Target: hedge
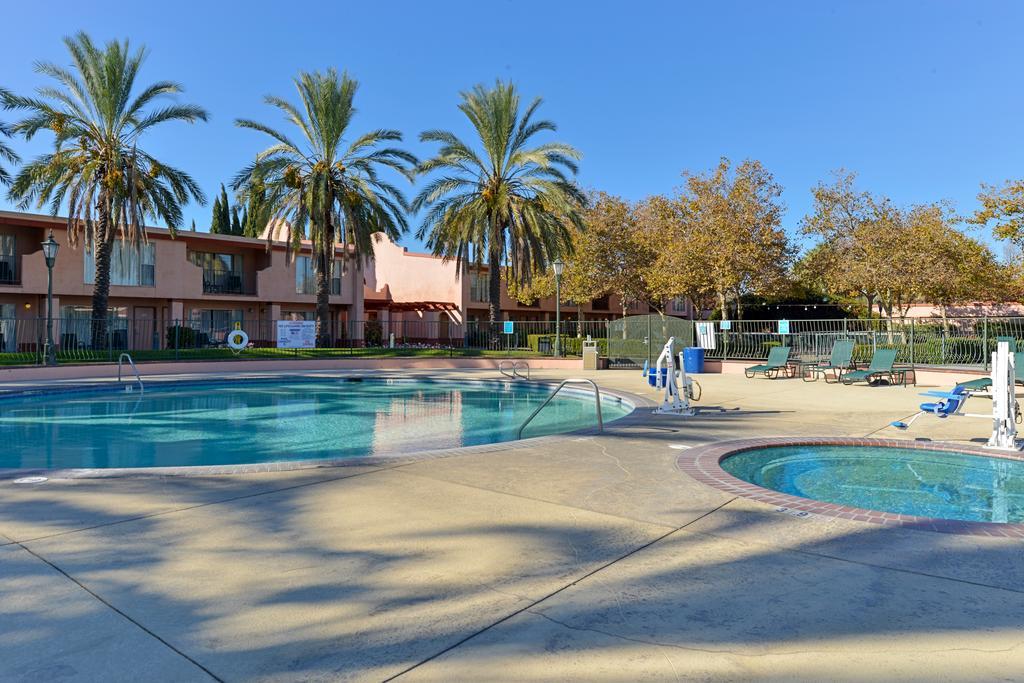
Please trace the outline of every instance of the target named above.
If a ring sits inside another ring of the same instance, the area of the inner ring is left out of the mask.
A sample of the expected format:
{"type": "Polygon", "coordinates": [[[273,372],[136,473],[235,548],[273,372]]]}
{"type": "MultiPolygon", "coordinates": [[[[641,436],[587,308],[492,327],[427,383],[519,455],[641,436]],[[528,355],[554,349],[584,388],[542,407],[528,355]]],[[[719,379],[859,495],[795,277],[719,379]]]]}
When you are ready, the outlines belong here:
{"type": "Polygon", "coordinates": [[[196,347],[197,335],[196,330],[189,326],[176,325],[167,328],[166,345],[168,349],[190,349],[196,347]]]}
{"type": "MultiPolygon", "coordinates": [[[[573,336],[567,336],[563,335],[560,340],[562,347],[562,353],[565,355],[582,355],[582,346],[585,339],[573,336]]],[[[546,339],[550,353],[554,350],[556,336],[553,334],[531,334],[527,336],[527,345],[533,352],[540,352],[540,341],[546,339]]],[[[599,356],[607,356],[608,345],[606,338],[597,338],[591,340],[597,343],[598,352],[599,356]]]]}

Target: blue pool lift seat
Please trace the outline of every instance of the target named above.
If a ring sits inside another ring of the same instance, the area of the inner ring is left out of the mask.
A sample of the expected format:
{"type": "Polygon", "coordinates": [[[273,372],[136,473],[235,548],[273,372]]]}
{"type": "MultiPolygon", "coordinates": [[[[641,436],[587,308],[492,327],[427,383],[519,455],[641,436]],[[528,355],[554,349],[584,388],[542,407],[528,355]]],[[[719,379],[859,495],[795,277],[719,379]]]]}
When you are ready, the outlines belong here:
{"type": "Polygon", "coordinates": [[[950,392],[931,391],[921,394],[926,396],[940,398],[942,400],[925,402],[920,404],[919,408],[921,412],[932,414],[938,417],[943,418],[956,413],[970,395],[969,389],[962,385],[958,385],[950,392]]]}

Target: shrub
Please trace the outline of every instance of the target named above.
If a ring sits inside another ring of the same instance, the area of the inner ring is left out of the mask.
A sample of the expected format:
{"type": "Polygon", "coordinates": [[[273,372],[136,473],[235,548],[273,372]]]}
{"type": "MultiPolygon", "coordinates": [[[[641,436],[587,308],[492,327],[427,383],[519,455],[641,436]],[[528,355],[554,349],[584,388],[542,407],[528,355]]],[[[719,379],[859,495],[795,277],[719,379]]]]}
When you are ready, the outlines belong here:
{"type": "Polygon", "coordinates": [[[366,346],[381,346],[383,341],[383,330],[380,322],[375,320],[365,321],[364,332],[364,340],[366,346]]]}
{"type": "MultiPolygon", "coordinates": [[[[539,352],[542,340],[546,340],[546,348],[553,352],[556,338],[554,334],[531,334],[527,336],[527,345],[533,352],[539,352]]],[[[567,336],[563,335],[561,338],[562,351],[563,355],[582,355],[582,345],[585,340],[575,336],[567,336]]],[[[598,352],[599,356],[608,356],[608,340],[604,338],[597,338],[591,340],[597,342],[598,352]]]]}
{"type": "Polygon", "coordinates": [[[196,332],[193,328],[181,325],[175,325],[167,328],[166,345],[169,349],[195,348],[197,337],[196,332]]]}

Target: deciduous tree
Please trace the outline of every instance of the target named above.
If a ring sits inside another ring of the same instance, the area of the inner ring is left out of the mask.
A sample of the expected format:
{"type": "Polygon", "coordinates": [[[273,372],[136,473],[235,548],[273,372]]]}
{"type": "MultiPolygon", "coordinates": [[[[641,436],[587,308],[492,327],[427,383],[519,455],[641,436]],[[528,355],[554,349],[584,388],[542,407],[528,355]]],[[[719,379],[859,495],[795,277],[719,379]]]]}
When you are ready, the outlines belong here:
{"type": "Polygon", "coordinates": [[[729,159],[723,158],[715,169],[703,174],[686,174],[685,184],[679,197],[680,234],[676,239],[690,240],[682,249],[698,249],[699,260],[679,259],[680,264],[688,263],[701,269],[725,316],[729,297],[735,301],[737,319],[742,317],[741,299],[746,294],[768,295],[785,286],[787,273],[793,254],[787,235],[781,226],[782,205],[780,201],[781,187],[761,163],[755,160],[744,161],[732,171],[729,159]]]}
{"type": "Polygon", "coordinates": [[[1010,240],[1019,247],[1024,247],[1024,180],[1011,180],[1000,186],[983,185],[978,199],[982,206],[968,221],[978,225],[992,226],[993,232],[997,238],[1010,240]]]}

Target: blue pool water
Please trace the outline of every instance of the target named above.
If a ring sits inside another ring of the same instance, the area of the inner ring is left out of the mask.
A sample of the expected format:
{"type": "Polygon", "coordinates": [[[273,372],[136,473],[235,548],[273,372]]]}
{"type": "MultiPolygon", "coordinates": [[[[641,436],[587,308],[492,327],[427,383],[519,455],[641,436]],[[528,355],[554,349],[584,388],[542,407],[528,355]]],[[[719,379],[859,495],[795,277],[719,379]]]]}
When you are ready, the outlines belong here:
{"type": "Polygon", "coordinates": [[[936,518],[991,522],[1024,522],[1024,461],[940,451],[876,447],[826,446],[790,446],[749,450],[730,456],[721,462],[722,468],[737,478],[771,489],[796,496],[866,509],[936,518]]]}
{"type": "MultiPolygon", "coordinates": [[[[376,455],[483,444],[516,439],[517,428],[550,393],[552,387],[498,382],[350,381],[339,379],[296,379],[286,380],[151,386],[143,394],[120,391],[64,393],[0,400],[0,468],[94,468],[215,465],[376,455]]],[[[596,420],[593,395],[563,390],[535,419],[523,434],[524,438],[594,426],[596,420]]],[[[632,408],[613,397],[603,397],[602,405],[605,422],[624,416],[632,408]]]]}

